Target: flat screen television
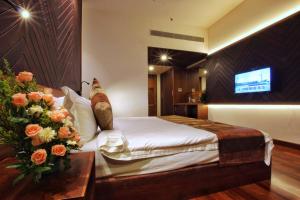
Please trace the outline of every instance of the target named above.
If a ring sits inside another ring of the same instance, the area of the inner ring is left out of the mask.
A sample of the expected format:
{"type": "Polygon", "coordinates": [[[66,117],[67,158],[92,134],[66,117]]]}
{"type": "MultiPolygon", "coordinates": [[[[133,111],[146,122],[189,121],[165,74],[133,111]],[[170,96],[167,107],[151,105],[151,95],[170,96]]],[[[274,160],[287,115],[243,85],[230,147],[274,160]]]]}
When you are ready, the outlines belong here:
{"type": "Polygon", "coordinates": [[[271,90],[271,69],[272,68],[268,67],[267,68],[263,68],[261,69],[243,73],[237,74],[235,76],[235,92],[236,94],[241,93],[246,93],[265,92],[270,92],[271,90]]]}

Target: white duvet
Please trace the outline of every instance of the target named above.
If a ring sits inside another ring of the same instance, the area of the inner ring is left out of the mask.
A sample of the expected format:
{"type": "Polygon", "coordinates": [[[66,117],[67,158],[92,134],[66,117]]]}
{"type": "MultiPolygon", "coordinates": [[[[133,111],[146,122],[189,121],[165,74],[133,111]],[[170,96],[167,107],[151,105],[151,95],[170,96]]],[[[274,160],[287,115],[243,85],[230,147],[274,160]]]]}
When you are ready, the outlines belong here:
{"type": "Polygon", "coordinates": [[[118,118],[114,120],[114,130],[110,131],[101,132],[102,137],[97,140],[98,151],[99,149],[103,155],[112,159],[125,161],[169,155],[186,152],[205,150],[217,150],[217,136],[210,132],[184,125],[177,124],[154,117],[133,117],[129,118],[118,118]]]}

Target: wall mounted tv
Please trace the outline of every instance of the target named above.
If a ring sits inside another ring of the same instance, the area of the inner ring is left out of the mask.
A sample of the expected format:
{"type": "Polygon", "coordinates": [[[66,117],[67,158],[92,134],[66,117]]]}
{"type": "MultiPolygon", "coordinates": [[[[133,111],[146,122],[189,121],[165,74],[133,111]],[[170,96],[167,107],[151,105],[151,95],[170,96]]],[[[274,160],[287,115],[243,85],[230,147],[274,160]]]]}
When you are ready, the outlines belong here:
{"type": "Polygon", "coordinates": [[[237,74],[235,76],[235,92],[236,94],[241,93],[246,93],[265,92],[270,92],[271,90],[271,69],[272,68],[268,67],[267,68],[263,68],[261,69],[243,73],[237,74]]]}

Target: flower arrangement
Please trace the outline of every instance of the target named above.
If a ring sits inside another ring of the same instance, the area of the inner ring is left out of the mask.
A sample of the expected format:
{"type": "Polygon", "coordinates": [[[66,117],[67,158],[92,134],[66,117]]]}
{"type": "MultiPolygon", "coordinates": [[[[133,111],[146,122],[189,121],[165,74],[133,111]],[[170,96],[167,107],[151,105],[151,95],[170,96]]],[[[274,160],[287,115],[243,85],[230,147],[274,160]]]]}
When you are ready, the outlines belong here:
{"type": "Polygon", "coordinates": [[[70,158],[69,160],[70,151],[78,149],[80,137],[73,125],[68,111],[63,108],[55,108],[54,103],[54,97],[50,94],[39,91],[35,80],[32,73],[24,71],[15,76],[12,68],[5,59],[3,65],[0,69],[0,144],[9,144],[14,148],[17,161],[18,162],[8,166],[8,168],[15,168],[21,172],[19,176],[15,179],[14,184],[28,175],[32,175],[34,181],[37,182],[42,178],[42,175],[51,173],[60,169],[60,163],[63,163],[65,169],[70,168],[70,158]]]}

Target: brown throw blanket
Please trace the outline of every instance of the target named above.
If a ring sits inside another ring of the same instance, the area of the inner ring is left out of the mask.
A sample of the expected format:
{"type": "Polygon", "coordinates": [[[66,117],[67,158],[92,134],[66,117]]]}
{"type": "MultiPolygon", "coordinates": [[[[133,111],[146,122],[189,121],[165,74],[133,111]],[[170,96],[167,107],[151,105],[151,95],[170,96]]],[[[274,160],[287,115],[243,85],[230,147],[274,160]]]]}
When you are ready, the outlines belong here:
{"type": "Polygon", "coordinates": [[[254,129],[241,127],[220,123],[207,120],[203,120],[190,118],[179,116],[171,115],[173,116],[164,116],[160,118],[162,119],[179,124],[183,124],[191,126],[195,128],[203,129],[212,132],[216,134],[218,138],[219,148],[219,164],[222,166],[235,165],[260,161],[264,161],[265,143],[263,134],[259,131],[254,129]]]}

